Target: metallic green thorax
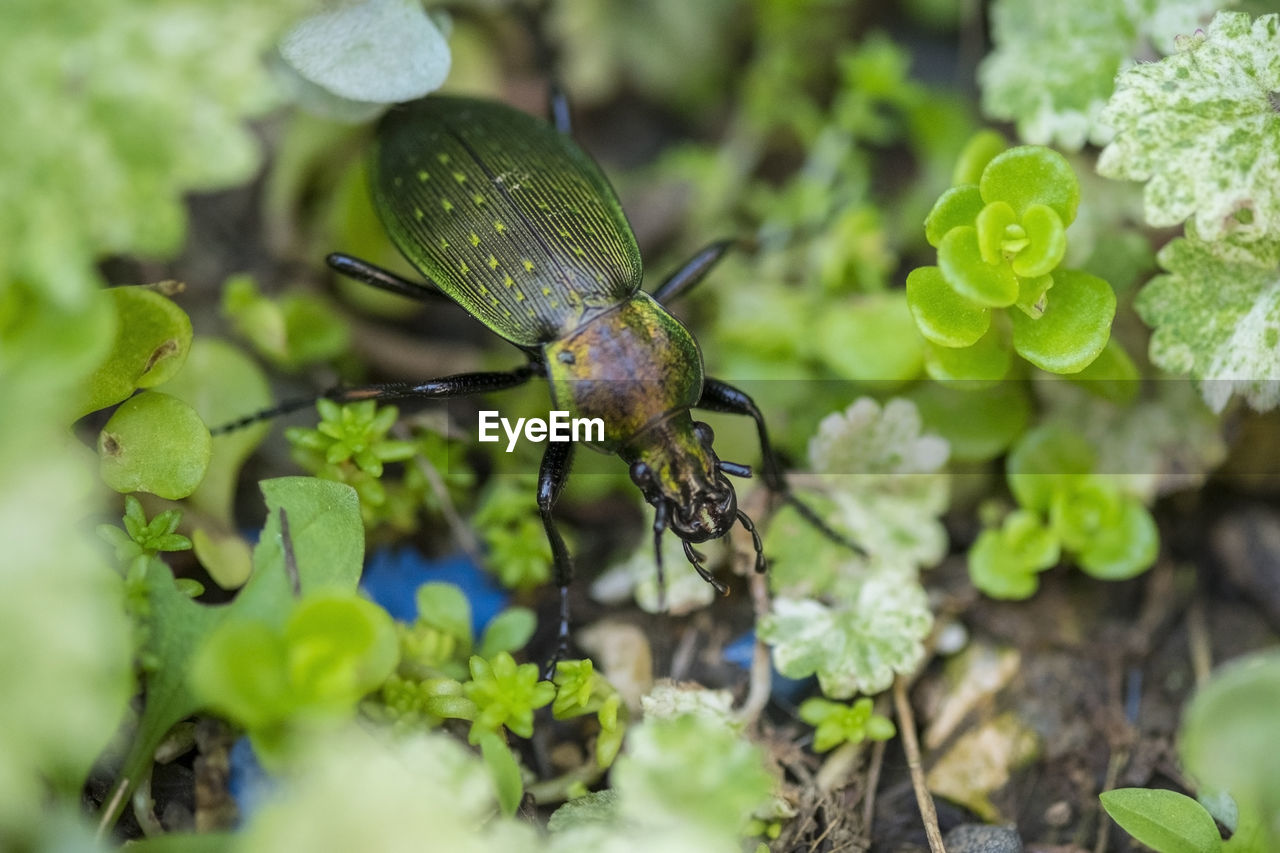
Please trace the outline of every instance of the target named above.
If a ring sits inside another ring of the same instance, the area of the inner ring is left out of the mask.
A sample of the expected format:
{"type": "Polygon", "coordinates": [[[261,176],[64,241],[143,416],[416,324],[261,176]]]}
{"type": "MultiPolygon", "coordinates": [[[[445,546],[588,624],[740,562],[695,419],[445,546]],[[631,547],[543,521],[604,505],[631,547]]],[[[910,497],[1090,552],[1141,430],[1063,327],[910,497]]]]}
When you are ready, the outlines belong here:
{"type": "Polygon", "coordinates": [[[374,204],[394,243],[416,268],[493,331],[519,346],[533,347],[565,336],[595,313],[624,301],[640,288],[642,263],[633,233],[610,185],[594,162],[570,140],[542,120],[496,102],[435,96],[393,108],[381,122],[370,167],[374,204]]]}

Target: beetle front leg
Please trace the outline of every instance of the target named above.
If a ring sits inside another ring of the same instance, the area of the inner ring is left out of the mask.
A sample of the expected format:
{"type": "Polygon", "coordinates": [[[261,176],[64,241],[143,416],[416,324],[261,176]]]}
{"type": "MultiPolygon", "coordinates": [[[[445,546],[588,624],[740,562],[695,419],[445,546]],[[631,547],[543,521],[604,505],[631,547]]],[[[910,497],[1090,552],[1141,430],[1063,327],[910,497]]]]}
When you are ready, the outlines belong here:
{"type": "Polygon", "coordinates": [[[800,500],[791,490],[787,483],[780,463],[771,445],[764,417],[749,395],[723,381],[707,378],[704,382],[703,393],[696,407],[707,410],[751,417],[756,425],[762,453],[762,479],[769,490],[779,495],[816,529],[829,539],[860,554],[865,554],[865,549],[846,536],[831,528],[812,507],[800,500]]]}
{"type": "Polygon", "coordinates": [[[553,518],[552,511],[566,483],[572,460],[574,445],[570,442],[553,442],[549,443],[541,462],[538,481],[537,500],[539,511],[552,552],[555,581],[559,588],[560,598],[560,619],[556,652],[547,665],[546,678],[551,678],[556,662],[562,659],[567,652],[569,633],[569,618],[568,589],[573,577],[572,558],[553,518]]]}

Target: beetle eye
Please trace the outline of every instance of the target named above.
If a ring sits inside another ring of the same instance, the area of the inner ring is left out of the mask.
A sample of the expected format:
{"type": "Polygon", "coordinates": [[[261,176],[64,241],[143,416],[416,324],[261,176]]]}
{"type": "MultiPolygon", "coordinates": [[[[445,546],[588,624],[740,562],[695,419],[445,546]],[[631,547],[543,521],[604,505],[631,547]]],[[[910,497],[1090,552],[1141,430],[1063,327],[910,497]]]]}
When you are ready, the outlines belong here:
{"type": "Polygon", "coordinates": [[[643,462],[637,461],[631,465],[629,470],[630,476],[634,483],[643,489],[652,484],[652,471],[649,465],[643,462]]]}
{"type": "Polygon", "coordinates": [[[710,446],[714,440],[714,433],[711,427],[704,422],[694,422],[694,430],[696,435],[704,446],[710,446]]]}

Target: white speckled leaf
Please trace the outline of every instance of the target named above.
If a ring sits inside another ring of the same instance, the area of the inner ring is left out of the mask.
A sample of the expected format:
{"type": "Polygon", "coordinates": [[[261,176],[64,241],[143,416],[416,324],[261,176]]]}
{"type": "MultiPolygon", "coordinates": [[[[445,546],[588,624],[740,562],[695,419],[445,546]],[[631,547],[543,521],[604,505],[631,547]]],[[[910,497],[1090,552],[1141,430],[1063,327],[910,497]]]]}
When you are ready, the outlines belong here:
{"type": "Polygon", "coordinates": [[[1087,142],[1104,143],[1110,138],[1110,128],[1100,114],[1112,91],[1116,73],[1142,52],[1148,39],[1164,52],[1172,49],[1174,35],[1194,32],[1214,10],[1232,4],[1207,0],[1081,0],[1069,3],[1045,3],[1038,0],[997,0],[991,8],[994,49],[979,69],[984,111],[994,118],[1016,121],[1021,139],[1035,144],[1054,144],[1073,151],[1087,142]]]}
{"type": "Polygon", "coordinates": [[[775,598],[772,613],[759,623],[760,637],[773,647],[774,664],[787,677],[802,678],[817,674],[822,691],[831,698],[846,699],[858,693],[875,694],[889,687],[896,673],[912,672],[923,655],[923,640],[933,626],[925,592],[918,584],[904,582],[887,573],[869,576],[844,606],[831,607],[811,599],[775,598]]]}
{"type": "Polygon", "coordinates": [[[1201,381],[1201,393],[1210,408],[1220,413],[1233,393],[1241,393],[1256,410],[1268,410],[1280,403],[1280,272],[1273,264],[1258,264],[1249,253],[1231,244],[1210,244],[1180,238],[1166,245],[1157,258],[1167,273],[1156,277],[1141,291],[1135,305],[1143,320],[1155,329],[1150,345],[1150,358],[1157,366],[1175,373],[1188,374],[1201,381]]]}
{"type": "Polygon", "coordinates": [[[279,42],[280,55],[305,79],[345,99],[382,104],[402,102],[419,98],[442,85],[451,65],[448,43],[417,0],[368,0],[301,20],[279,42]]]}
{"type": "Polygon", "coordinates": [[[1280,111],[1280,15],[1266,15],[1251,22],[1247,14],[1218,13],[1206,31],[1179,39],[1179,52],[1156,63],[1135,66],[1123,72],[1101,119],[1114,127],[1114,139],[1099,156],[1098,171],[1107,177],[1147,181],[1144,196],[1145,219],[1154,226],[1172,226],[1192,217],[1200,237],[1215,241],[1232,232],[1280,235],[1280,111]],[[1246,222],[1237,218],[1237,213],[1246,213],[1246,222]]]}

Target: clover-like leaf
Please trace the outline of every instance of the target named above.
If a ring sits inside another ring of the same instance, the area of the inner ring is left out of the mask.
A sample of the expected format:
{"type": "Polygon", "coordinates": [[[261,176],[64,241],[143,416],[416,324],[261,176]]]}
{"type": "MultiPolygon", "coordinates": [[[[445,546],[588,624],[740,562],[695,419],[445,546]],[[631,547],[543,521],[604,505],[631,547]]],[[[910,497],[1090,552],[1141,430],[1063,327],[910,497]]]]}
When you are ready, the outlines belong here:
{"type": "Polygon", "coordinates": [[[1276,347],[1280,339],[1280,275],[1273,266],[1258,262],[1247,252],[1232,251],[1231,244],[1209,244],[1190,239],[1177,239],[1164,246],[1157,259],[1169,273],[1155,277],[1140,293],[1135,306],[1143,320],[1155,329],[1150,345],[1150,358],[1158,366],[1173,373],[1188,374],[1200,381],[1203,399],[1214,412],[1221,412],[1233,393],[1241,393],[1253,408],[1264,411],[1280,404],[1280,359],[1276,359],[1276,347]]]}
{"type": "Polygon", "coordinates": [[[1018,510],[1007,515],[1000,528],[983,530],[968,553],[968,566],[970,577],[976,587],[991,598],[1018,600],[1030,597],[1038,587],[1038,574],[1056,564],[1061,552],[1058,535],[1035,513],[1025,510],[1018,510]]]}
{"type": "Polygon", "coordinates": [[[1006,336],[999,327],[993,325],[971,346],[955,348],[930,344],[926,352],[925,368],[930,377],[941,382],[959,381],[969,385],[980,383],[989,384],[1002,379],[1008,374],[1013,362],[1012,351],[1006,336]]]}
{"type": "Polygon", "coordinates": [[[1053,286],[1046,295],[1047,304],[1041,317],[1033,318],[1021,311],[1011,312],[1014,349],[1024,358],[1046,371],[1063,374],[1078,372],[1088,366],[1105,348],[1116,311],[1116,301],[1114,293],[1106,281],[1081,271],[1058,269],[1053,274],[1053,286]]]}
{"type": "Polygon", "coordinates": [[[1079,182],[1071,166],[1060,153],[1042,146],[1018,146],[999,154],[988,163],[982,174],[979,185],[983,201],[989,204],[998,201],[1007,202],[1018,218],[1024,217],[1036,205],[1046,205],[1056,213],[1064,227],[1074,221],[1079,201],[1079,182]]]}
{"type": "Polygon", "coordinates": [[[990,310],[960,295],[947,282],[937,266],[914,268],[908,275],[906,282],[907,301],[920,332],[930,341],[945,347],[967,347],[977,342],[988,329],[991,321],[990,310]]]}
{"type": "Polygon", "coordinates": [[[1092,472],[1096,464],[1096,454],[1091,445],[1080,435],[1059,425],[1039,426],[1025,433],[1009,455],[1006,465],[1009,486],[1021,506],[1041,512],[1048,511],[1057,492],[1079,478],[1092,472]]]}
{"type": "Polygon", "coordinates": [[[925,230],[926,238],[930,245],[937,247],[945,236],[954,228],[964,226],[973,226],[978,215],[984,209],[984,203],[976,179],[971,183],[953,187],[947,190],[938,198],[925,221],[925,230]]]}
{"type": "Polygon", "coordinates": [[[1280,146],[1280,115],[1276,110],[1276,94],[1280,89],[1280,15],[1269,14],[1252,21],[1245,13],[1219,12],[1207,29],[1177,40],[1178,52],[1158,62],[1138,64],[1122,72],[1102,118],[1115,128],[1115,139],[1101,152],[1097,170],[1108,177],[1147,181],[1144,193],[1145,218],[1154,226],[1173,226],[1192,216],[1202,239],[1217,240],[1236,229],[1274,235],[1280,232],[1280,161],[1273,154],[1280,146]]]}
{"type": "Polygon", "coordinates": [[[829,606],[813,599],[775,598],[772,612],[759,622],[759,636],[772,647],[774,664],[781,673],[794,679],[816,675],[824,695],[842,700],[858,693],[875,694],[889,687],[896,673],[911,672],[923,655],[923,641],[933,622],[924,590],[918,585],[887,575],[870,575],[841,606],[829,606]]]}
{"type": "Polygon", "coordinates": [[[889,718],[874,713],[872,699],[864,697],[851,704],[838,703],[815,697],[807,700],[800,706],[798,713],[801,719],[815,727],[814,750],[818,752],[826,752],[843,743],[859,743],[866,739],[877,740],[887,740],[897,732],[889,718]]]}
{"type": "Polygon", "coordinates": [[[946,281],[962,296],[982,306],[1001,307],[1012,305],[1017,299],[1019,286],[1017,278],[1007,263],[988,263],[984,258],[976,228],[972,226],[961,226],[950,229],[938,245],[938,265],[946,281]]]}
{"type": "Polygon", "coordinates": [[[1091,541],[1081,548],[1075,559],[1081,569],[1092,576],[1104,580],[1124,580],[1142,573],[1154,564],[1159,550],[1159,531],[1150,513],[1135,498],[1125,497],[1108,525],[1101,527],[1091,541]]]}

